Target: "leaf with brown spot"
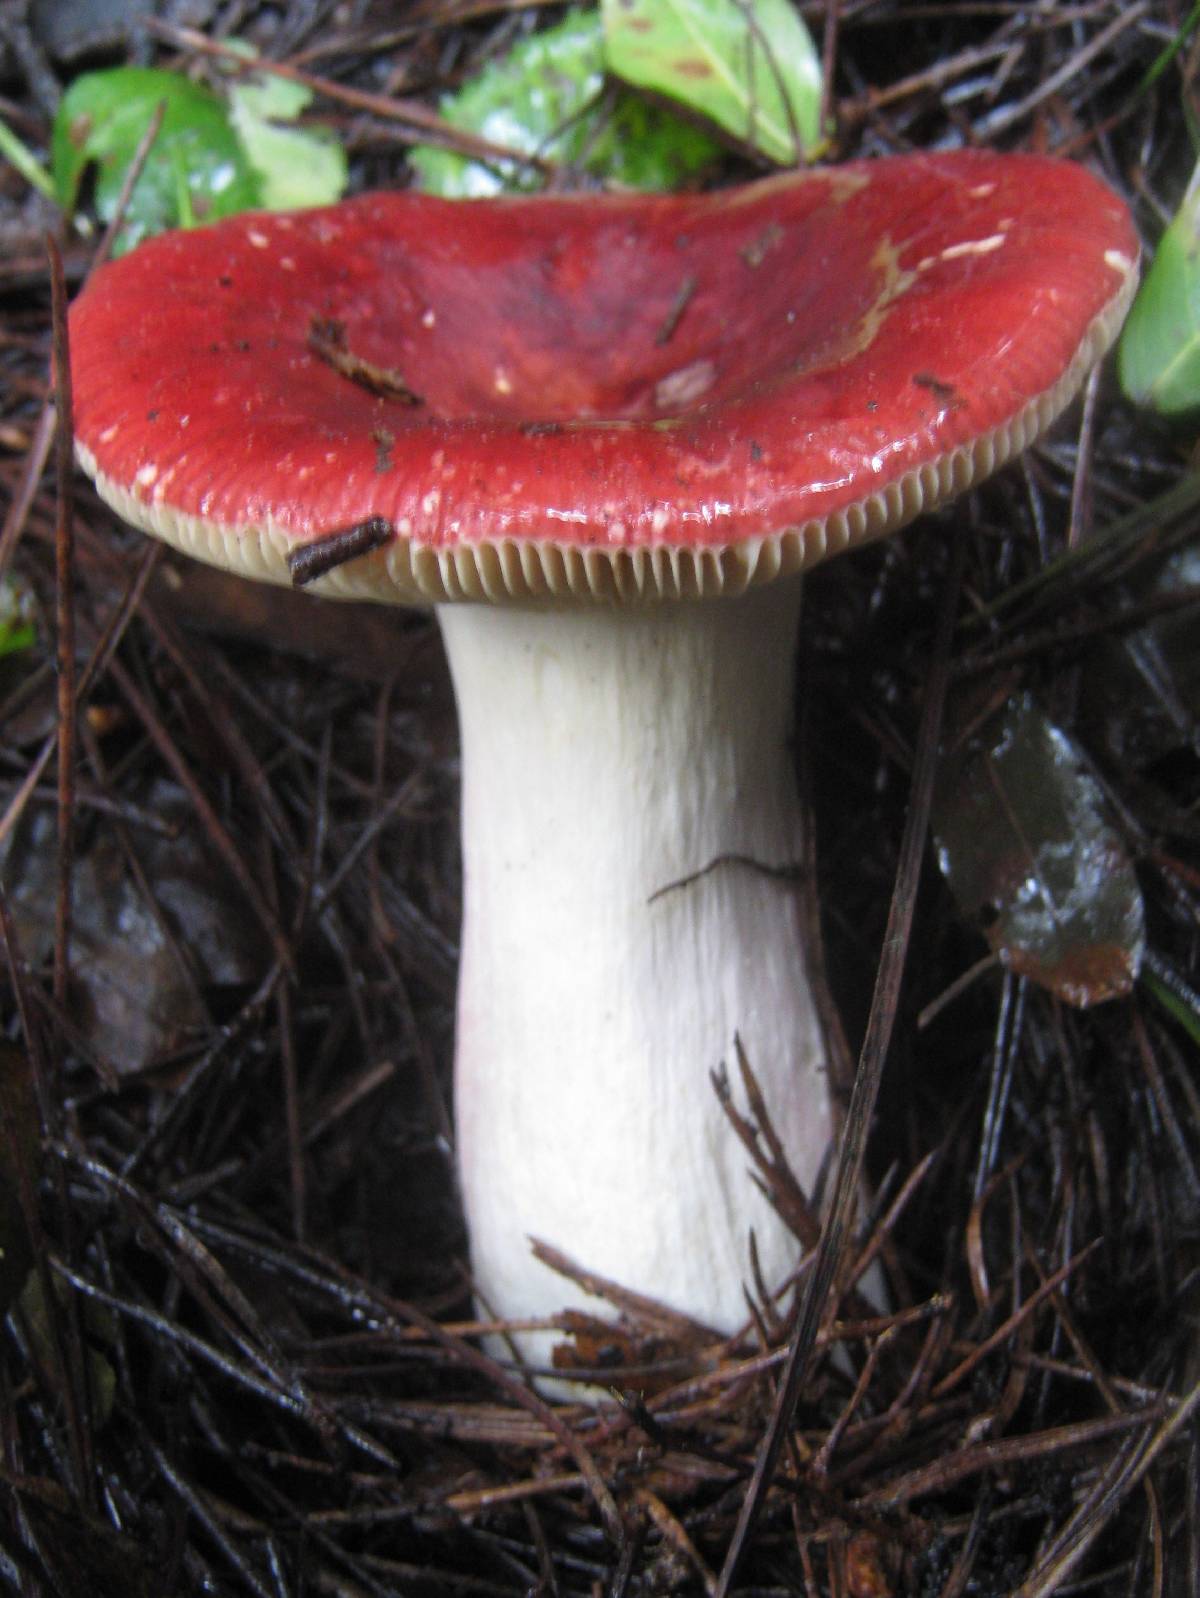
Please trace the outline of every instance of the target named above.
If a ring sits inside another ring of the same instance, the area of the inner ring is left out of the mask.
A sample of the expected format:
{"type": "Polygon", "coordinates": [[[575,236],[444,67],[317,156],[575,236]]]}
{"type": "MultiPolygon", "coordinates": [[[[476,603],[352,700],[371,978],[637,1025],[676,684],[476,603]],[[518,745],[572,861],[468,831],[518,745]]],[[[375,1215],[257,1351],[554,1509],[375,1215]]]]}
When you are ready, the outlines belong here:
{"type": "Polygon", "coordinates": [[[818,55],[799,13],[785,0],[757,0],[752,7],[733,0],[602,0],[606,62],[611,73],[653,94],[676,100],[713,122],[745,146],[781,165],[793,165],[816,157],[821,146],[820,110],[822,79],[818,55]]]}
{"type": "Polygon", "coordinates": [[[669,64],[672,72],[682,77],[696,79],[708,79],[714,77],[713,67],[703,59],[694,57],[680,57],[669,64]]]}

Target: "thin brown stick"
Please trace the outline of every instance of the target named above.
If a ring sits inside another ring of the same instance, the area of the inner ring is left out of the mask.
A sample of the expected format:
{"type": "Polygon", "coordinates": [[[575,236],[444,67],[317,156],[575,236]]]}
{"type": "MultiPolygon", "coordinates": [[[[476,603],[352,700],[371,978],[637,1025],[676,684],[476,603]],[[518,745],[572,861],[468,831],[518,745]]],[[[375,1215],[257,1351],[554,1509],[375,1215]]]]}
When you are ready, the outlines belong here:
{"type": "Polygon", "coordinates": [[[0,532],[0,579],[6,575],[39,486],[54,437],[57,411],[52,399],[47,399],[42,406],[25,458],[17,491],[13,495],[0,532]]]}
{"type": "Polygon", "coordinates": [[[269,907],[259,886],[188,764],[179,751],[151,705],[120,661],[112,660],[109,672],[165,762],[183,787],[215,847],[234,875],[256,917],[269,935],[279,960],[287,970],[293,967],[293,954],[290,942],[269,907]]]}
{"type": "Polygon", "coordinates": [[[838,30],[841,8],[841,0],[825,0],[824,23],[821,51],[821,95],[818,125],[821,138],[832,127],[835,109],[834,80],[837,55],[838,30]]]}
{"type": "Polygon", "coordinates": [[[1045,1551],[1036,1569],[1014,1594],[1014,1598],[1049,1598],[1104,1528],[1122,1501],[1142,1480],[1162,1451],[1180,1435],[1200,1409],[1200,1384],[1199,1380],[1175,1410],[1130,1450],[1113,1458],[1099,1482],[1045,1551]]]}
{"type": "Polygon", "coordinates": [[[1128,1432],[1145,1432],[1152,1422],[1163,1419],[1161,1411],[1153,1410],[1106,1416],[1053,1428],[1026,1436],[1018,1436],[962,1446],[871,1491],[859,1503],[870,1508],[895,1509],[929,1493],[944,1491],[955,1483],[990,1470],[1004,1471],[1018,1461],[1051,1459],[1064,1451],[1087,1448],[1099,1441],[1128,1432]]]}
{"type": "Polygon", "coordinates": [[[157,105],[138,142],[131,160],[124,174],[113,214],[96,250],[92,265],[93,269],[104,262],[110,257],[117,237],[124,223],[132,195],[161,129],[168,104],[165,99],[157,105]]]}
{"type": "MultiPolygon", "coordinates": [[[[120,604],[112,615],[76,683],[76,703],[80,703],[104,668],[136,609],[150,575],[162,552],[163,545],[154,543],[149,545],[120,604]]],[[[52,734],[45,741],[32,761],[0,818],[0,845],[16,825],[55,751],[58,735],[52,734]]]]}
{"type": "MultiPolygon", "coordinates": [[[[6,1123],[5,1167],[9,1180],[14,1181],[33,1252],[34,1264],[44,1303],[51,1350],[59,1378],[59,1394],[65,1421],[76,1495],[86,1504],[94,1501],[94,1459],[92,1418],[87,1397],[86,1364],[80,1320],[73,1304],[65,1316],[53,1288],[50,1266],[51,1247],[43,1226],[33,1171],[16,1146],[16,1127],[6,1123]]],[[[4,886],[0,880],[0,940],[3,944],[26,1043],[26,1053],[44,1141],[49,1139],[62,1118],[52,1062],[43,1045],[42,1030],[35,1016],[35,996],[4,886]]],[[[65,1174],[60,1163],[53,1173],[60,1215],[69,1215],[65,1174]]]]}
{"type": "Polygon", "coordinates": [[[1128,28],[1143,19],[1148,9],[1147,0],[1139,0],[1136,4],[1123,9],[1099,32],[1057,69],[1039,81],[1035,89],[1022,100],[999,109],[983,119],[978,131],[981,138],[994,138],[1028,116],[1048,99],[1059,92],[1070,80],[1080,74],[1128,28]]]}
{"type": "Polygon", "coordinates": [[[1097,1239],[1082,1250],[1044,1282],[992,1334],[973,1347],[970,1354],[934,1386],[932,1395],[935,1399],[942,1398],[963,1380],[989,1352],[1002,1345],[1043,1300],[1051,1296],[1074,1271],[1099,1247],[1102,1240],[1097,1239]]]}
{"type": "Polygon", "coordinates": [[[65,1010],[69,983],[75,806],[74,787],[76,739],[74,565],[74,537],[72,480],[73,452],[72,399],[66,289],[61,255],[56,241],[48,234],[46,240],[51,286],[54,367],[57,419],[55,458],[57,514],[55,532],[58,741],[58,865],[53,972],[53,997],[60,1010],[65,1010]]]}
{"type": "Polygon", "coordinates": [[[282,63],[259,58],[248,62],[243,52],[190,28],[176,26],[147,16],[142,23],[148,32],[174,46],[227,61],[239,71],[265,73],[301,84],[327,99],[419,130],[419,136],[485,162],[500,162],[550,175],[556,170],[554,164],[538,156],[522,152],[461,130],[420,102],[360,90],[282,63]]]}

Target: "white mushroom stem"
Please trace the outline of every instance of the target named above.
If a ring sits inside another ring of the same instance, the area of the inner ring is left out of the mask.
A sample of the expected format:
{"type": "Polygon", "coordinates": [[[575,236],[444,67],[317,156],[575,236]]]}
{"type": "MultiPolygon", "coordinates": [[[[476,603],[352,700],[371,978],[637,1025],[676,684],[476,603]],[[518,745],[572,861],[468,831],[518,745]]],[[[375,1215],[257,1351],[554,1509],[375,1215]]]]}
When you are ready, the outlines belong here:
{"type": "MultiPolygon", "coordinates": [[[[774,869],[795,866],[802,847],[789,743],[799,587],[793,580],[724,601],[558,611],[460,605],[439,611],[458,700],[462,745],[465,894],[456,1055],[458,1154],[475,1277],[482,1304],[506,1318],[553,1314],[582,1295],[530,1254],[530,1237],[548,1241],[580,1264],[724,1332],[745,1322],[752,1230],[767,1284],[778,1287],[796,1267],[801,1250],[750,1178],[750,1161],[716,1099],[709,1074],[725,1063],[736,1086],[735,1037],[740,1037],[797,1177],[810,1190],[832,1137],[831,1095],[799,937],[801,884],[774,869]]],[[[540,1362],[554,1338],[526,1340],[525,1354],[540,1362]]]]}

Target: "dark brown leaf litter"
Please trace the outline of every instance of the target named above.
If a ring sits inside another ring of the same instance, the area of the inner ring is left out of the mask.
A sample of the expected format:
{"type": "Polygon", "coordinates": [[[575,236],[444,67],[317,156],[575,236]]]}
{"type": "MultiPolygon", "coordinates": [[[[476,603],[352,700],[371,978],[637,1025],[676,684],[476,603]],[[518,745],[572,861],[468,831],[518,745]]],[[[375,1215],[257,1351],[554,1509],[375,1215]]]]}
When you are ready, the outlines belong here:
{"type": "MultiPolygon", "coordinates": [[[[564,1323],[560,1365],[604,1386],[612,1402],[548,1403],[479,1349],[449,1168],[448,1085],[458,900],[453,717],[437,643],[421,616],[344,626],[330,647],[297,618],[257,644],[245,599],[208,577],[204,614],[176,575],[77,488],[74,563],[77,757],[65,788],[55,778],[54,475],[46,470],[50,313],[39,228],[12,174],[0,179],[1,549],[39,624],[35,648],[0,660],[5,1054],[0,1199],[5,1254],[37,1265],[8,1275],[0,1366],[0,1586],[17,1594],[625,1594],[714,1592],[771,1414],[790,1314],[758,1292],[742,1341],[725,1342],[603,1282],[618,1318],[564,1323]],[[72,811],[69,981],[55,994],[56,806],[72,811]]],[[[1200,1560],[1200,1089],[1193,1032],[1200,881],[1195,655],[1186,648],[1186,552],[1197,506],[1185,473],[1189,438],[1129,412],[1104,376],[1090,408],[957,510],[812,579],[799,725],[806,741],[837,725],[812,791],[833,1012],[858,1045],[892,890],[952,524],[966,552],[950,673],[963,692],[952,726],[981,726],[1018,693],[1031,693],[1087,757],[1145,897],[1147,965],[1130,998],[1071,1011],[985,953],[927,856],[867,1161],[876,1192],[862,1233],[847,1240],[774,1479],[730,1591],[864,1597],[1077,1593],[1195,1598],[1200,1560]],[[886,1314],[855,1286],[866,1267],[887,1283],[886,1314]]],[[[835,12],[840,155],[967,141],[1063,151],[1100,169],[1155,237],[1190,168],[1179,97],[1196,102],[1194,41],[1148,91],[1142,83],[1187,6],[847,4],[809,8],[816,29],[835,12]]],[[[492,4],[347,11],[317,2],[287,10],[240,6],[236,27],[268,52],[374,101],[320,107],[342,123],[363,185],[396,177],[395,129],[375,103],[395,90],[426,98],[542,18],[537,7],[492,4]]],[[[1,88],[25,137],[42,142],[55,63],[17,21],[0,43],[1,88]]],[[[811,1243],[818,1220],[763,1126],[745,1125],[746,1152],[798,1234],[811,1243]]],[[[168,55],[143,32],[104,46],[168,55]]],[[[69,285],[87,265],[70,246],[69,285]]]]}

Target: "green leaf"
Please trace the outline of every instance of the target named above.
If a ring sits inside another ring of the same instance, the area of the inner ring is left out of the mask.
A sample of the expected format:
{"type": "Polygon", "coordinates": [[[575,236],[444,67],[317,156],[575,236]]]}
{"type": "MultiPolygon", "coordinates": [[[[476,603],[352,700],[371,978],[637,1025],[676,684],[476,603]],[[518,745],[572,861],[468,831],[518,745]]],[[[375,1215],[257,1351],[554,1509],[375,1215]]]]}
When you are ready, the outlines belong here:
{"type": "Polygon", "coordinates": [[[1174,1019],[1196,1044],[1200,1045],[1200,1002],[1196,993],[1161,962],[1155,960],[1158,970],[1150,963],[1152,958],[1148,955],[1147,968],[1142,974],[1142,983],[1164,1011],[1174,1019]]]}
{"type": "MultiPolygon", "coordinates": [[[[535,154],[629,188],[653,190],[675,188],[718,158],[719,149],[707,135],[670,112],[621,89],[612,97],[605,94],[603,34],[598,13],[570,11],[560,24],[531,36],[441,104],[441,112],[453,125],[524,154],[535,154]]],[[[437,147],[423,146],[412,150],[410,160],[422,190],[452,198],[478,197],[506,190],[533,190],[543,185],[537,169],[517,163],[486,164],[437,147]]]]}
{"type": "Polygon", "coordinates": [[[30,186],[36,189],[51,200],[56,198],[54,187],[49,175],[42,165],[28,148],[7,125],[4,121],[0,118],[0,157],[8,161],[30,186]]]}
{"type": "Polygon", "coordinates": [[[230,118],[259,181],[262,204],[271,209],[287,209],[328,204],[342,197],[348,177],[345,151],[332,134],[324,130],[281,127],[277,124],[293,122],[312,100],[312,92],[304,85],[267,73],[260,80],[242,80],[229,87],[230,118]]]}
{"type": "Polygon", "coordinates": [[[601,0],[609,70],[638,87],[680,102],[716,123],[734,138],[777,163],[789,166],[812,158],[821,148],[820,109],[822,83],[819,59],[809,33],[789,0],[601,0]]]}
{"type": "Polygon", "coordinates": [[[36,636],[34,620],[35,606],[32,593],[10,576],[0,580],[0,658],[26,650],[34,643],[36,636]]]}
{"type": "Polygon", "coordinates": [[[95,164],[95,209],[106,223],[114,216],[121,187],[140,141],[160,104],[165,106],[162,125],[134,188],[115,250],[124,253],[149,234],[174,226],[207,222],[261,204],[260,184],[231,124],[224,105],[216,95],[176,73],[155,69],[128,67],[85,74],[65,94],[55,118],[52,137],[52,175],[61,204],[75,205],[87,169],[95,164]]]}
{"type": "Polygon", "coordinates": [[[0,623],[0,657],[21,652],[30,648],[37,638],[33,623],[10,620],[5,620],[0,623]]]}
{"type": "Polygon", "coordinates": [[[1017,698],[939,772],[933,822],[941,866],[963,911],[982,922],[988,939],[1010,968],[1048,988],[1063,1001],[1081,1008],[1128,993],[1139,972],[1144,950],[1143,902],[1134,872],[1120,838],[1106,818],[1102,793],[1066,734],[1048,720],[1028,695],[1017,698]]]}
{"type": "Polygon", "coordinates": [[[1178,414],[1200,406],[1200,168],[1198,164],[1178,212],[1164,233],[1124,328],[1118,350],[1118,370],[1125,393],[1135,402],[1167,414],[1178,414]]]}
{"type": "Polygon", "coordinates": [[[1139,87],[1139,93],[1145,92],[1158,80],[1185,47],[1190,36],[1200,24],[1200,0],[1196,0],[1189,15],[1177,30],[1174,37],[1162,50],[1145,74],[1139,87]]]}

